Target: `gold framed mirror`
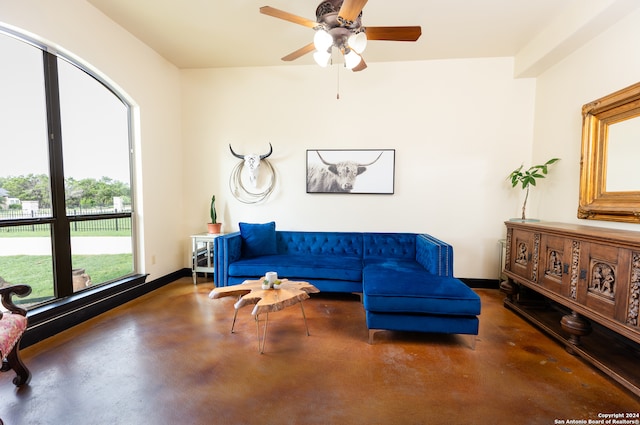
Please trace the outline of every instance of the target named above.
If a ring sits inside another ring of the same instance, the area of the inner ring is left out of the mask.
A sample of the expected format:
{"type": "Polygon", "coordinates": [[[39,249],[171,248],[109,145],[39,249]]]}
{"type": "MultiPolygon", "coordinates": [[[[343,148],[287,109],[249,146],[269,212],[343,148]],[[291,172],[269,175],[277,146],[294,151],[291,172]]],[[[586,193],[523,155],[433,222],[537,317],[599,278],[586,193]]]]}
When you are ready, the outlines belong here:
{"type": "Polygon", "coordinates": [[[577,218],[640,223],[640,82],[633,85],[584,105],[582,109],[583,120],[582,149],[580,168],[580,194],[577,218]]]}

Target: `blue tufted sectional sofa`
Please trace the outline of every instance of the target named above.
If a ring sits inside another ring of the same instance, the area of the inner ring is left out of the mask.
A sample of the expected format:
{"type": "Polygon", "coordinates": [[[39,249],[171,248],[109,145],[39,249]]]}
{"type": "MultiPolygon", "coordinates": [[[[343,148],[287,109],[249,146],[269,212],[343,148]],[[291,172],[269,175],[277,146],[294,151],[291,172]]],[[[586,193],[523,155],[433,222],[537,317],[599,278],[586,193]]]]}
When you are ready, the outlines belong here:
{"type": "MultiPolygon", "coordinates": [[[[362,293],[370,344],[376,330],[410,331],[477,335],[481,307],[479,295],[453,276],[453,251],[451,246],[427,234],[338,232],[276,231],[275,222],[262,224],[240,223],[240,231],[218,237],[215,241],[215,267],[214,282],[217,287],[237,284],[262,276],[268,271],[276,271],[280,277],[310,282],[322,292],[362,293]]],[[[471,346],[476,344],[473,336],[471,346]]]]}

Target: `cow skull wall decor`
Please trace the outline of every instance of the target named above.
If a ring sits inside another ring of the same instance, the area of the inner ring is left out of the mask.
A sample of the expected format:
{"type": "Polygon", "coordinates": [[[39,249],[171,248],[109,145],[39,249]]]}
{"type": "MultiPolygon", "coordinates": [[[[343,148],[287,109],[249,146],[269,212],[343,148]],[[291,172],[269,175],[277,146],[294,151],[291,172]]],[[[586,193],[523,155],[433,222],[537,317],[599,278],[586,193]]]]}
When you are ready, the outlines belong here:
{"type": "Polygon", "coordinates": [[[272,154],[273,150],[271,143],[269,143],[270,149],[268,153],[261,155],[253,154],[241,155],[237,154],[232,148],[230,143],[229,146],[231,153],[236,157],[244,161],[244,165],[247,169],[249,174],[249,180],[253,187],[257,187],[257,182],[259,174],[261,161],[267,158],[272,154]]]}
{"type": "Polygon", "coordinates": [[[235,197],[239,200],[245,203],[256,203],[265,200],[271,193],[275,186],[275,174],[272,166],[266,159],[272,154],[273,150],[271,143],[269,143],[269,152],[261,155],[255,154],[251,154],[241,155],[235,152],[230,144],[228,145],[233,156],[242,160],[234,169],[230,181],[230,187],[235,197]],[[271,173],[271,179],[267,187],[264,191],[256,193],[246,188],[242,182],[242,170],[247,169],[246,173],[250,184],[253,189],[257,189],[259,180],[260,168],[262,162],[266,164],[268,169],[271,173]]]}

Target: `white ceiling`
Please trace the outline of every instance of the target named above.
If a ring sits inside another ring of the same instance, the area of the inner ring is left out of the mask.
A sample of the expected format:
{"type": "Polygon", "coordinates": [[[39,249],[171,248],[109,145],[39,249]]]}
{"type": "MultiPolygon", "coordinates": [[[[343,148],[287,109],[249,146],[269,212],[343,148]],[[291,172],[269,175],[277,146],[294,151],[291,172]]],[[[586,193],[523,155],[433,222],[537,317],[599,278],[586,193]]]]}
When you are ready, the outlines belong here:
{"type": "MultiPolygon", "coordinates": [[[[313,20],[319,0],[86,0],[179,68],[197,68],[283,65],[281,57],[311,42],[313,35],[312,29],[258,13],[259,7],[267,5],[313,20]]],[[[365,26],[389,26],[418,25],[422,27],[422,37],[416,42],[370,41],[364,56],[368,64],[383,61],[399,61],[464,58],[516,56],[529,42],[569,10],[586,6],[584,0],[370,0],[363,9],[363,22],[365,26]]],[[[313,64],[312,55],[308,54],[291,64],[313,64]]],[[[595,0],[601,2],[615,2],[621,0],[595,0]]]]}

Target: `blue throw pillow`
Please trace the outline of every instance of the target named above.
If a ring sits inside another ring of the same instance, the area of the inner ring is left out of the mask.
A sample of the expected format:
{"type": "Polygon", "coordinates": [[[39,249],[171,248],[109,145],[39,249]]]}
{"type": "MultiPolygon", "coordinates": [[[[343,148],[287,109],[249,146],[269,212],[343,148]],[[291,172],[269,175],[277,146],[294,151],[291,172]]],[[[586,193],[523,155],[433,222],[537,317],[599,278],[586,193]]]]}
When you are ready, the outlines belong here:
{"type": "Polygon", "coordinates": [[[275,222],[271,222],[262,224],[244,223],[239,223],[241,236],[243,240],[243,255],[246,257],[253,257],[267,255],[273,255],[277,254],[277,247],[275,226],[275,222]]]}

